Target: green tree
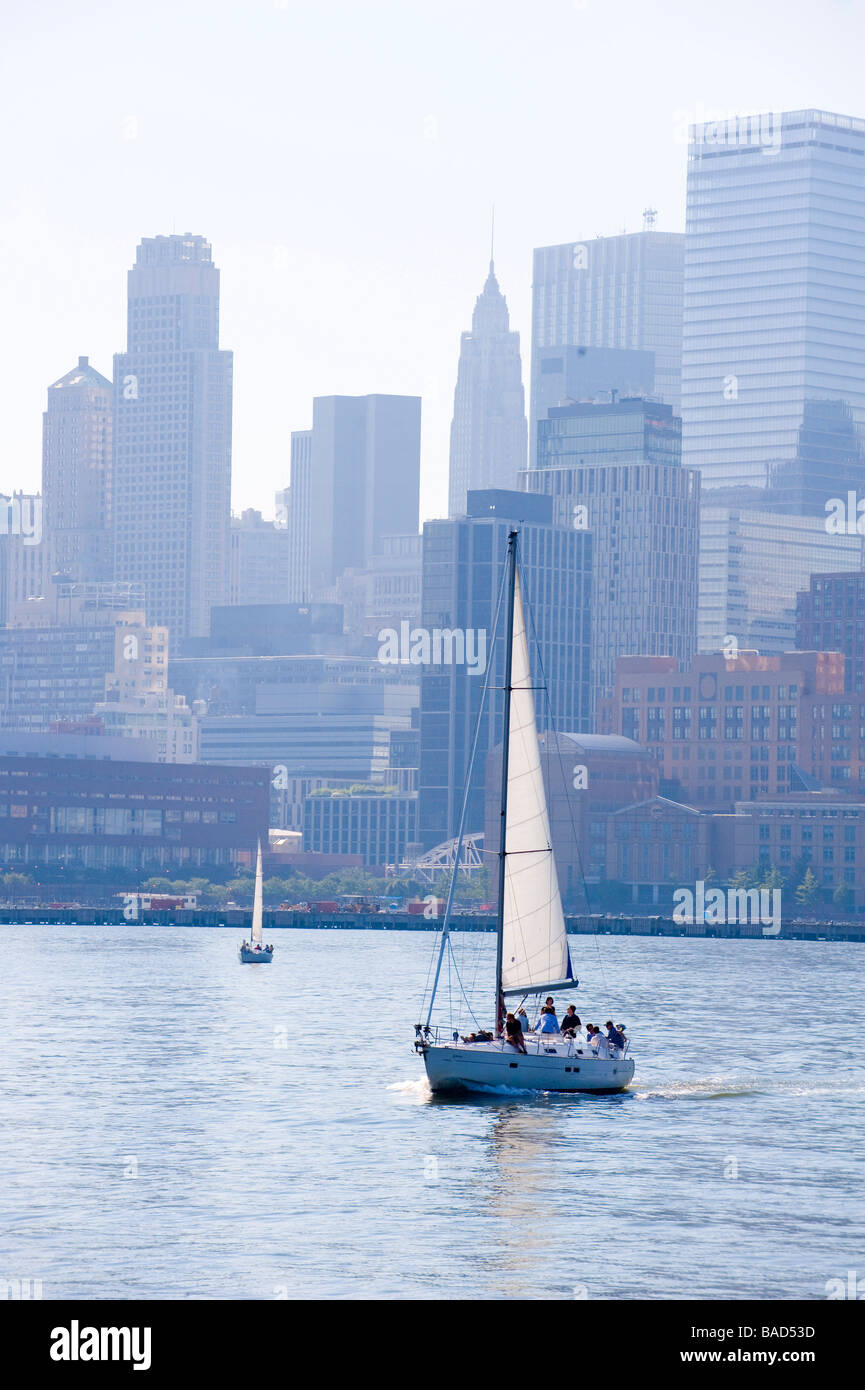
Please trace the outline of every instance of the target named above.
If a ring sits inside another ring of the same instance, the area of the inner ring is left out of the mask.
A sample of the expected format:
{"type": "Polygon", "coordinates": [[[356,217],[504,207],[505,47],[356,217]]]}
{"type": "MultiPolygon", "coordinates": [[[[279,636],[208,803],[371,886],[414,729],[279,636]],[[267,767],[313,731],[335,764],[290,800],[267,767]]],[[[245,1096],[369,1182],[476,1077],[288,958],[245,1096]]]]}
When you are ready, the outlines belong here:
{"type": "Polygon", "coordinates": [[[842,911],[847,911],[851,908],[853,901],[853,894],[849,884],[845,880],[840,880],[836,886],[833,895],[833,903],[842,911]]]}
{"type": "Polygon", "coordinates": [[[797,903],[802,907],[808,909],[812,908],[817,901],[819,890],[817,880],[809,866],[804,877],[796,889],[795,894],[797,903]]]}

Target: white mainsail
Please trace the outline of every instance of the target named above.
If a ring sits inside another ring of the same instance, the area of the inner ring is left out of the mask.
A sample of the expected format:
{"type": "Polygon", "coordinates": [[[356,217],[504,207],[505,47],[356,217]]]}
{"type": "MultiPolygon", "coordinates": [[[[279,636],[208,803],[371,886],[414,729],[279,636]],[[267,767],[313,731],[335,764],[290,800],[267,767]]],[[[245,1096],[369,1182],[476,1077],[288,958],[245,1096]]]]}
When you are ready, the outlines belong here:
{"type": "Polygon", "coordinates": [[[502,990],[507,995],[559,987],[573,979],[558,881],[552,845],[535,718],[535,709],[519,574],[515,578],[508,773],[506,811],[505,870],[502,945],[502,990]]]}
{"type": "Polygon", "coordinates": [[[258,844],[256,868],[251,934],[252,943],[260,945],[262,941],[263,901],[263,885],[261,845],[260,840],[258,844]]]}

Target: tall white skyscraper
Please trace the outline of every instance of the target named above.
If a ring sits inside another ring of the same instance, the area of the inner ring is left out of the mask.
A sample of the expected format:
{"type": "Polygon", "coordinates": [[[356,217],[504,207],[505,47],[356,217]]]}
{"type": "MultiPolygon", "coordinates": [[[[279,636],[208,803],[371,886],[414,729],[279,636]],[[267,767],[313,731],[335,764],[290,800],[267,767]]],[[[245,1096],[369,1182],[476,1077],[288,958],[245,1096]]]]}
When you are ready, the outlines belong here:
{"type": "Polygon", "coordinates": [[[148,621],[169,626],[172,638],[208,635],[211,606],[228,601],[233,354],[219,349],[219,270],[213,265],[210,246],[204,237],[189,234],[143,238],[128,277],[128,351],[115,357],[114,389],[115,577],[144,585],[148,621]]]}
{"type": "Polygon", "coordinates": [[[516,489],[517,476],[526,463],[527,432],[519,334],[510,330],[507,302],[499,287],[491,259],[488,278],[474,308],[471,331],[462,334],[450,443],[449,516],[465,515],[468,490],[495,488],[516,489]]]}

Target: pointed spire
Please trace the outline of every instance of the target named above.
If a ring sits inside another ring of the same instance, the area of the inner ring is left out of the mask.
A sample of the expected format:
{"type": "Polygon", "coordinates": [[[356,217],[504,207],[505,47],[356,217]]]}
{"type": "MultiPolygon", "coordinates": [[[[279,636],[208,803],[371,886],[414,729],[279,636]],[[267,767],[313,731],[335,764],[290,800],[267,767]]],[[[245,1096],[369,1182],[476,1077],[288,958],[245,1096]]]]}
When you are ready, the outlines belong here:
{"type": "Polygon", "coordinates": [[[490,276],[494,277],[494,244],[495,222],[495,206],[493,202],[491,216],[491,230],[490,253],[490,276]]]}

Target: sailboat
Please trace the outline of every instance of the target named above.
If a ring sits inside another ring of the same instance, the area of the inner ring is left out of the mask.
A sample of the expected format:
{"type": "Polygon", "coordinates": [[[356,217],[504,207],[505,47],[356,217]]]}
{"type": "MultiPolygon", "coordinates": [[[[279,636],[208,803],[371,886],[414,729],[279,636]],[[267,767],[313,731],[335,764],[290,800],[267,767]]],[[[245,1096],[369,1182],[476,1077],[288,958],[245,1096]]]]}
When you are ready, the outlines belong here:
{"type": "Polygon", "coordinates": [[[583,1036],[528,1031],[524,1036],[524,1053],[505,1039],[505,1010],[531,998],[576,989],[552,845],[538,738],[517,552],[518,530],[509,533],[505,580],[507,603],[495,991],[492,999],[494,1026],[472,1042],[431,1023],[434,1003],[449,938],[450,918],[468,794],[468,780],[433,986],[425,1023],[415,1025],[415,1051],[423,1057],[428,1080],[433,1093],[496,1088],[542,1091],[610,1093],[626,1089],[636,1068],[625,1047],[602,1045],[607,1056],[597,1056],[583,1036]]]}
{"type": "Polygon", "coordinates": [[[258,841],[251,933],[251,940],[242,942],[239,951],[240,963],[271,963],[273,956],[273,945],[264,946],[262,939],[263,909],[263,883],[261,842],[258,841]]]}

